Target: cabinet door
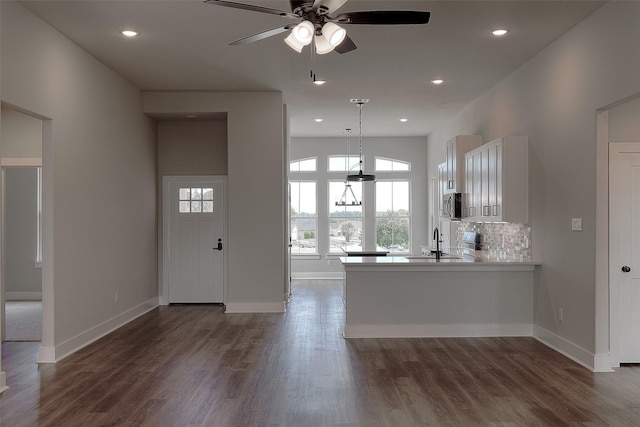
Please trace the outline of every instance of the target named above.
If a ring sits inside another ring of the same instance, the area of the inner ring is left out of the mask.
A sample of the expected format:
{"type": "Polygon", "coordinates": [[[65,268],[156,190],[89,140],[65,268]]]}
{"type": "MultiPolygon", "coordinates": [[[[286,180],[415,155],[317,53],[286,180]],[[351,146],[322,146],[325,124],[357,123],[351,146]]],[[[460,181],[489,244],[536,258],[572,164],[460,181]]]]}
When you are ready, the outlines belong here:
{"type": "Polygon", "coordinates": [[[503,144],[500,142],[495,145],[494,154],[495,161],[494,174],[494,181],[495,193],[494,200],[492,200],[492,215],[496,221],[501,221],[503,217],[503,174],[504,170],[503,167],[503,144]]]}
{"type": "Polygon", "coordinates": [[[481,159],[481,164],[480,168],[481,180],[480,203],[480,211],[479,216],[481,216],[483,220],[489,220],[491,215],[490,202],[490,191],[489,156],[490,152],[487,146],[480,151],[481,159]]]}
{"type": "Polygon", "coordinates": [[[457,168],[456,141],[451,141],[446,144],[446,180],[445,193],[451,193],[456,191],[456,176],[457,168]]]}
{"type": "Polygon", "coordinates": [[[477,151],[472,154],[473,169],[472,174],[473,187],[472,198],[472,205],[470,211],[470,215],[474,221],[481,220],[482,214],[482,191],[483,187],[482,166],[482,151],[477,151]]]}
{"type": "Polygon", "coordinates": [[[473,155],[465,155],[465,193],[463,199],[463,218],[471,218],[473,215],[473,191],[474,187],[473,176],[473,155]]]}
{"type": "Polygon", "coordinates": [[[487,167],[488,189],[488,198],[485,207],[486,216],[490,217],[491,220],[495,220],[499,215],[499,208],[497,200],[498,183],[497,182],[497,172],[498,166],[497,162],[498,158],[498,144],[490,145],[487,150],[487,167]]]}
{"type": "Polygon", "coordinates": [[[443,215],[443,197],[446,192],[447,188],[447,163],[442,163],[438,165],[438,193],[437,197],[438,203],[438,212],[437,214],[439,217],[443,215]]]}

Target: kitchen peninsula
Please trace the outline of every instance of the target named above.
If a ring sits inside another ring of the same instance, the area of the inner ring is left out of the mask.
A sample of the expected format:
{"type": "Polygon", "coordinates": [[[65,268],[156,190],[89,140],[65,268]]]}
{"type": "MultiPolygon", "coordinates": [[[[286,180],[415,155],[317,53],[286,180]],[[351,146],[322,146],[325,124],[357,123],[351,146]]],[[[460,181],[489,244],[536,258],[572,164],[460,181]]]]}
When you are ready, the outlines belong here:
{"type": "Polygon", "coordinates": [[[489,258],[470,260],[460,258],[439,260],[423,257],[351,257],[340,258],[344,268],[344,299],[346,310],[346,321],[344,333],[345,338],[449,337],[480,336],[532,336],[536,267],[541,263],[529,261],[514,261],[497,258],[489,258]]]}

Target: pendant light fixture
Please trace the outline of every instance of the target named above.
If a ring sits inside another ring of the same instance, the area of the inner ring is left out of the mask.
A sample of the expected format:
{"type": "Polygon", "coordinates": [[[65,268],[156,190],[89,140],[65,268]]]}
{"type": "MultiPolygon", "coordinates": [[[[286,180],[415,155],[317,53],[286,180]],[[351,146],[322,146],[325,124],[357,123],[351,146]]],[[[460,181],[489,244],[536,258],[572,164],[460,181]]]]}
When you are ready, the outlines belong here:
{"type": "MultiPolygon", "coordinates": [[[[348,180],[345,180],[345,188],[341,197],[340,200],[335,202],[335,206],[361,206],[363,201],[358,201],[352,188],[348,180]],[[351,198],[351,201],[348,199],[351,198]]],[[[350,140],[351,129],[346,129],[347,137],[347,147],[345,159],[345,170],[349,171],[350,167],[350,140]]]]}
{"type": "Polygon", "coordinates": [[[356,174],[348,174],[346,178],[347,181],[356,182],[362,182],[375,181],[375,175],[369,174],[364,174],[363,171],[362,143],[362,108],[365,103],[369,102],[369,99],[351,99],[350,102],[354,103],[358,106],[359,112],[359,172],[356,174]]]}

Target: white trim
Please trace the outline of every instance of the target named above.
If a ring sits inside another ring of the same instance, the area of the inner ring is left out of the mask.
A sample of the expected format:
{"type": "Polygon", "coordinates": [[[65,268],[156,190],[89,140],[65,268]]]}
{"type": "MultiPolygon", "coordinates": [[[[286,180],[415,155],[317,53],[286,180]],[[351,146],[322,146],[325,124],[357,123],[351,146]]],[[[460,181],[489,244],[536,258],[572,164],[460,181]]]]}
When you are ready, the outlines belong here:
{"type": "Polygon", "coordinates": [[[532,336],[532,325],[526,324],[401,324],[367,325],[345,325],[344,338],[419,338],[452,337],[481,337],[532,336]]]}
{"type": "Polygon", "coordinates": [[[42,292],[11,292],[7,291],[5,294],[5,301],[42,301],[42,292]]]}
{"type": "MultiPolygon", "coordinates": [[[[201,182],[218,183],[222,183],[224,193],[223,197],[224,211],[223,242],[228,242],[228,193],[227,189],[228,177],[220,175],[177,176],[162,176],[162,204],[163,222],[162,226],[163,234],[162,240],[158,242],[158,247],[159,257],[162,261],[162,270],[158,277],[159,305],[169,305],[169,280],[170,276],[169,267],[169,248],[170,200],[169,193],[171,184],[201,182]]],[[[224,256],[223,295],[224,302],[228,301],[228,257],[224,256]]]]}
{"type": "Polygon", "coordinates": [[[345,277],[343,272],[292,272],[292,280],[300,279],[305,280],[303,279],[324,280],[341,280],[345,277]]]}
{"type": "Polygon", "coordinates": [[[5,391],[9,388],[6,384],[6,373],[4,372],[0,372],[0,394],[5,391]]]}
{"type": "Polygon", "coordinates": [[[227,303],[226,306],[225,313],[282,313],[286,312],[286,304],[283,300],[283,302],[258,302],[236,303],[227,303]]]}
{"type": "Polygon", "coordinates": [[[42,158],[9,158],[3,157],[5,158],[0,158],[0,166],[3,167],[8,166],[31,167],[42,167],[42,158]]]}
{"type": "Polygon", "coordinates": [[[154,297],[126,311],[59,344],[54,347],[42,347],[40,351],[37,363],[55,363],[112,332],[137,318],[158,307],[158,298],[154,297]]]}
{"type": "MultiPolygon", "coordinates": [[[[592,371],[595,371],[595,361],[596,355],[558,335],[538,325],[534,325],[533,330],[533,337],[542,343],[569,358],[579,364],[592,371]]],[[[609,369],[605,372],[611,372],[609,369]]]]}
{"type": "Polygon", "coordinates": [[[292,260],[317,260],[321,259],[321,255],[316,253],[317,254],[300,254],[292,253],[291,256],[292,256],[292,260]]]}

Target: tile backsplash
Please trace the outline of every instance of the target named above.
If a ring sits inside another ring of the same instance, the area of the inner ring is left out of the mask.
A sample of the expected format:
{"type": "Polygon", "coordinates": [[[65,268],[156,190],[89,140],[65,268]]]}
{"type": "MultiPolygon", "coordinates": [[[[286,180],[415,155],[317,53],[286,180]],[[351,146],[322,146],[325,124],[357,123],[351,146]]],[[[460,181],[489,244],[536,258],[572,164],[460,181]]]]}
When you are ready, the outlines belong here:
{"type": "Polygon", "coordinates": [[[458,241],[462,242],[462,234],[466,231],[475,231],[481,236],[480,245],[480,249],[491,256],[497,256],[501,258],[512,258],[527,261],[531,260],[531,227],[529,224],[509,223],[475,223],[461,222],[458,231],[458,241]]]}

